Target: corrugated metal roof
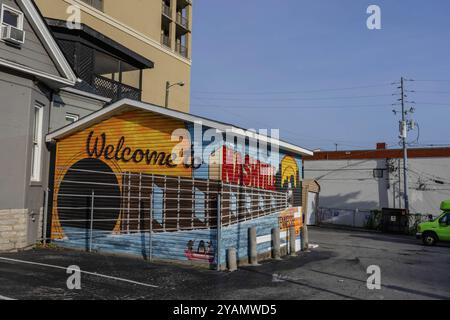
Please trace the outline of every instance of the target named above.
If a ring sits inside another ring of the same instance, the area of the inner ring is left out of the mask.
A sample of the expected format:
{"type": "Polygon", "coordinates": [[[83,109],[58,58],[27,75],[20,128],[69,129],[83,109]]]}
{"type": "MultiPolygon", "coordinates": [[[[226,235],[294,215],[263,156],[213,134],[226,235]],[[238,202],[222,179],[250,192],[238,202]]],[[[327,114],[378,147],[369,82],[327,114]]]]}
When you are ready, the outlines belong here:
{"type": "Polygon", "coordinates": [[[224,132],[231,132],[237,135],[242,135],[247,137],[256,138],[267,142],[279,144],[280,149],[305,156],[313,156],[313,152],[307,149],[279,140],[256,133],[246,131],[246,129],[198,116],[150,104],[128,99],[123,99],[85,117],[74,123],[50,133],[46,137],[46,141],[51,142],[56,141],[73,133],[91,126],[92,124],[97,123],[112,116],[113,115],[127,110],[140,109],[160,114],[172,118],[192,123],[200,123],[204,126],[224,132]]]}

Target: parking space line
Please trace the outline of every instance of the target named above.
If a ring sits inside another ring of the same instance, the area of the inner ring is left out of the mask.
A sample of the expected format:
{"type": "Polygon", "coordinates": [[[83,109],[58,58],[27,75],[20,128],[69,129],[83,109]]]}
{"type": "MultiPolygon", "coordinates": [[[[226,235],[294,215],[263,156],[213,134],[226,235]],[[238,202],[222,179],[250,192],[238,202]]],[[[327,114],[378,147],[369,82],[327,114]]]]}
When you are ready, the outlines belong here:
{"type": "Polygon", "coordinates": [[[15,299],[4,296],[0,295],[0,300],[4,300],[11,301],[17,300],[15,299]]]}
{"type": "MultiPolygon", "coordinates": [[[[91,272],[80,270],[81,273],[94,276],[127,283],[134,284],[142,286],[155,288],[159,288],[158,286],[126,279],[117,277],[110,276],[98,273],[91,272]]],[[[54,265],[47,264],[28,261],[13,259],[0,257],[0,261],[3,261],[19,263],[44,267],[58,269],[67,271],[68,268],[54,265]]]]}

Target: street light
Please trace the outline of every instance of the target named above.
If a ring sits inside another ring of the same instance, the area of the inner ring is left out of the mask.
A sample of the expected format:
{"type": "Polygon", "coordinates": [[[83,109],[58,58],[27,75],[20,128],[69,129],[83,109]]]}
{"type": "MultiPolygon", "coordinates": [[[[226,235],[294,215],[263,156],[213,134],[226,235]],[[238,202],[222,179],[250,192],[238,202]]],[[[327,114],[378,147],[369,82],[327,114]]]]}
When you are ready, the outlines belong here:
{"type": "Polygon", "coordinates": [[[165,108],[168,108],[169,100],[169,98],[170,88],[176,86],[184,87],[185,85],[185,83],[184,82],[180,82],[172,84],[168,81],[166,83],[166,91],[165,104],[165,108]]]}

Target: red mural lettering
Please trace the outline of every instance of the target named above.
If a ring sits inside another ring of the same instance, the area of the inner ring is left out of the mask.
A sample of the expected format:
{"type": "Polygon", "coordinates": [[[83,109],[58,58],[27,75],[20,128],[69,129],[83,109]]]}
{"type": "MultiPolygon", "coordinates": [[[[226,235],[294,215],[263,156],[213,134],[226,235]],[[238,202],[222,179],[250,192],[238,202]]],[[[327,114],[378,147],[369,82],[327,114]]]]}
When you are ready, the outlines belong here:
{"type": "Polygon", "coordinates": [[[269,164],[263,163],[259,160],[254,159],[248,155],[245,155],[243,162],[241,153],[232,150],[224,146],[223,149],[222,180],[228,183],[268,190],[275,190],[275,175],[276,169],[269,164]]]}

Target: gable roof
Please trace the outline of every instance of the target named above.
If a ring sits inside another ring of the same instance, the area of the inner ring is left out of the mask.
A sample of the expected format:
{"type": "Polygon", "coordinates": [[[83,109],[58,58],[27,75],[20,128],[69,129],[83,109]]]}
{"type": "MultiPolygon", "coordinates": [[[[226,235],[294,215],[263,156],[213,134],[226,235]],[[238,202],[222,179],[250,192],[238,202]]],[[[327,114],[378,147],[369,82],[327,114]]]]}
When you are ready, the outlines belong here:
{"type": "Polygon", "coordinates": [[[28,20],[36,34],[41,41],[60,74],[61,75],[56,75],[37,70],[31,67],[16,63],[0,57],[0,66],[2,66],[32,75],[38,78],[42,81],[53,87],[74,86],[77,81],[77,77],[71,67],[49,30],[39,10],[36,6],[33,0],[16,0],[19,6],[28,20]]]}
{"type": "Polygon", "coordinates": [[[256,133],[249,132],[245,129],[225,123],[174,110],[169,109],[154,105],[128,99],[123,99],[91,114],[83,118],[76,122],[66,126],[47,135],[46,142],[54,142],[80,130],[82,130],[111,117],[116,114],[130,110],[139,109],[155,113],[179,120],[191,123],[200,123],[204,126],[218,130],[221,132],[231,132],[239,136],[255,138],[266,142],[279,143],[280,149],[304,156],[313,156],[313,152],[304,148],[279,140],[256,133]]]}

